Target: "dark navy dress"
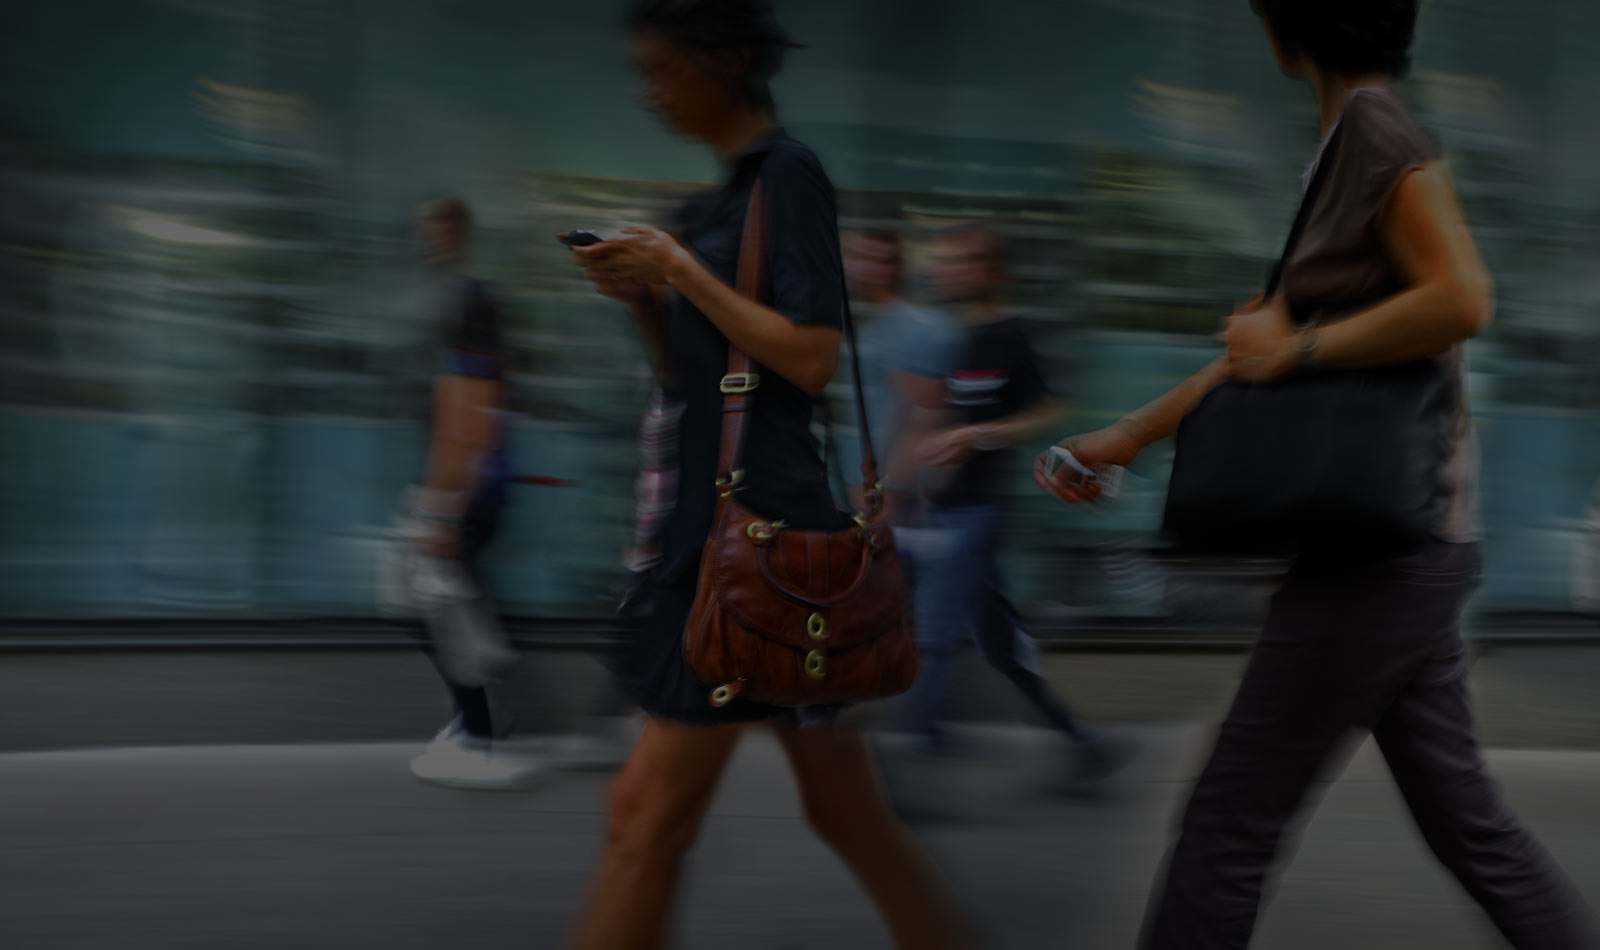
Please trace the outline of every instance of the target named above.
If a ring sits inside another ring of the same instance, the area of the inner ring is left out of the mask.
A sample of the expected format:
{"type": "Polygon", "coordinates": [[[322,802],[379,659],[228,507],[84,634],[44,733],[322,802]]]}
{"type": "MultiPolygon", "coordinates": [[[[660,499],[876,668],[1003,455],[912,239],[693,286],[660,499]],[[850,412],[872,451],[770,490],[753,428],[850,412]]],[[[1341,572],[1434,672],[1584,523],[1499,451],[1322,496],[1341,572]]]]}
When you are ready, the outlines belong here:
{"type": "MultiPolygon", "coordinates": [[[[721,434],[722,395],[718,386],[727,368],[728,340],[694,305],[674,294],[664,316],[674,386],[686,402],[680,427],[678,500],[663,529],[663,556],[652,577],[654,605],[650,615],[624,646],[620,672],[633,698],[647,713],[679,721],[708,723],[761,720],[787,714],[788,710],[737,700],[719,709],[709,703],[710,685],[700,682],[682,655],[682,634],[697,586],[700,557],[711,528],[716,501],[715,479],[721,434]]],[[[699,259],[729,285],[735,285],[738,254],[749,197],[758,176],[762,182],[771,306],[798,324],[841,328],[846,294],[840,253],[835,192],[814,152],[779,129],[767,134],[734,163],[724,186],[692,198],[680,212],[679,225],[699,259]]],[[[754,394],[742,468],[747,472],[738,501],[762,517],[783,519],[798,530],[837,529],[848,523],[831,494],[819,443],[811,428],[816,399],[780,376],[758,369],[762,381],[754,394]]]]}

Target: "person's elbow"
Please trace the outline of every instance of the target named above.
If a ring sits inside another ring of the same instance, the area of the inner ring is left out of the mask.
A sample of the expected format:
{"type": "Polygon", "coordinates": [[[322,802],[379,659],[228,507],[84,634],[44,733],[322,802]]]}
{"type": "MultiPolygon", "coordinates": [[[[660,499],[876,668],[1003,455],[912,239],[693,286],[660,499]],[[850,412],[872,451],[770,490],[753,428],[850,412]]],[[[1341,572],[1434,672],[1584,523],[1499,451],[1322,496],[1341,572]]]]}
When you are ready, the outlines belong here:
{"type": "Polygon", "coordinates": [[[1492,322],[1496,304],[1493,282],[1487,271],[1481,268],[1469,268],[1455,274],[1443,289],[1443,312],[1448,315],[1452,327],[1460,340],[1470,339],[1482,333],[1492,322]]]}
{"type": "Polygon", "coordinates": [[[810,354],[797,366],[791,381],[809,396],[820,396],[832,381],[837,370],[839,359],[838,349],[836,344],[830,349],[810,354]]]}
{"type": "Polygon", "coordinates": [[[839,363],[841,335],[838,330],[818,327],[803,327],[791,341],[787,363],[781,374],[809,396],[820,396],[832,381],[839,363]]]}

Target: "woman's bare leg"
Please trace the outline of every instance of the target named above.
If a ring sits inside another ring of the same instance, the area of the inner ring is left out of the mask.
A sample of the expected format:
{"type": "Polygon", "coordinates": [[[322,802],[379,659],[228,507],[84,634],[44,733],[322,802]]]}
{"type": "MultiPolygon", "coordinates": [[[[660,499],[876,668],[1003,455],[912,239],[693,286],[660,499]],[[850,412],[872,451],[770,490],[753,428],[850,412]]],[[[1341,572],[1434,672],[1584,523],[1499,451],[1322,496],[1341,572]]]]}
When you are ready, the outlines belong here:
{"type": "Polygon", "coordinates": [[[575,945],[582,950],[654,950],[661,944],[676,892],[683,858],[692,846],[726,764],[742,733],[743,725],[690,725],[651,717],[627,764],[613,781],[609,807],[609,834],[602,865],[575,945]]]}
{"type": "Polygon", "coordinates": [[[803,807],[809,824],[855,874],[882,913],[899,948],[922,950],[954,950],[971,946],[972,941],[966,921],[954,910],[955,899],[922,850],[891,811],[867,743],[858,729],[839,725],[804,730],[786,725],[776,729],[799,785],[803,807]]]}

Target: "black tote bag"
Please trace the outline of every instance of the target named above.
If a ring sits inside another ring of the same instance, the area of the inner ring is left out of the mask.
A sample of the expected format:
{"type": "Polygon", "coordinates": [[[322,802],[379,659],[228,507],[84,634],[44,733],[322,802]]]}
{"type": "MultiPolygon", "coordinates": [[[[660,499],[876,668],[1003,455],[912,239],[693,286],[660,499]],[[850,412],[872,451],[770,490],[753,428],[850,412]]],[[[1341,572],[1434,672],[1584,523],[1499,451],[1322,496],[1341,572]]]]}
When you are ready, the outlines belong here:
{"type": "MultiPolygon", "coordinates": [[[[1357,558],[1395,556],[1416,549],[1431,537],[1446,499],[1439,474],[1448,452],[1448,434],[1460,399],[1459,382],[1436,358],[1392,366],[1313,373],[1264,384],[1226,382],[1210,392],[1179,426],[1164,515],[1164,529],[1180,551],[1193,554],[1274,557],[1305,555],[1357,558]]],[[[1336,127],[1302,202],[1284,250],[1270,277],[1266,297],[1278,292],[1286,262],[1294,251],[1320,193],[1340,135],[1336,127]]],[[[1355,312],[1389,295],[1291,308],[1296,323],[1303,326],[1355,312]]]]}

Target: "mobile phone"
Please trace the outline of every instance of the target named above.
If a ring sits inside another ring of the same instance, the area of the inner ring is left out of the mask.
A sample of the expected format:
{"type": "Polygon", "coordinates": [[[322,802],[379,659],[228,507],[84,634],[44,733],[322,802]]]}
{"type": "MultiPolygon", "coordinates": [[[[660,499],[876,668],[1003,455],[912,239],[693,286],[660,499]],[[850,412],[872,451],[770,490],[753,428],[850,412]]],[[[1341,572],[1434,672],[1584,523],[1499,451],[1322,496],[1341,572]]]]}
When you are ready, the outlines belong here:
{"type": "Polygon", "coordinates": [[[1076,482],[1081,483],[1092,481],[1099,476],[1094,470],[1080,462],[1067,450],[1060,446],[1052,446],[1046,459],[1045,468],[1045,477],[1053,479],[1064,466],[1077,474],[1076,482]]]}
{"type": "Polygon", "coordinates": [[[1115,498],[1119,492],[1125,470],[1120,466],[1106,466],[1097,470],[1084,464],[1063,447],[1053,445],[1046,458],[1045,469],[1045,478],[1052,479],[1061,468],[1067,468],[1076,474],[1075,484],[1095,483],[1100,489],[1100,496],[1107,499],[1115,498]]]}
{"type": "Polygon", "coordinates": [[[559,241],[569,248],[585,247],[604,242],[604,240],[593,232],[585,229],[575,229],[570,231],[562,232],[556,236],[559,241]]]}

